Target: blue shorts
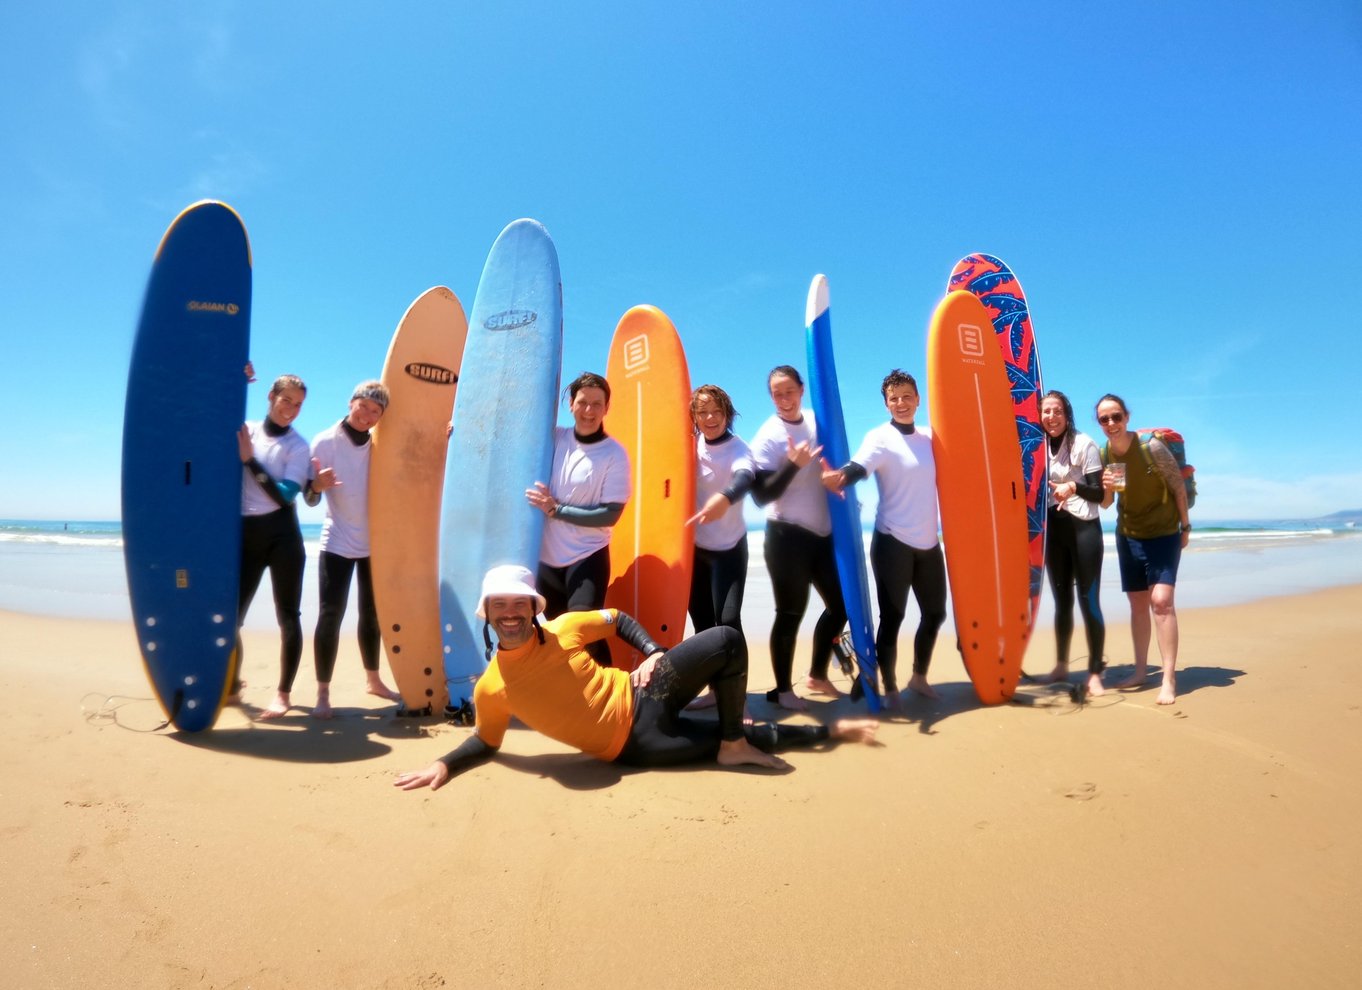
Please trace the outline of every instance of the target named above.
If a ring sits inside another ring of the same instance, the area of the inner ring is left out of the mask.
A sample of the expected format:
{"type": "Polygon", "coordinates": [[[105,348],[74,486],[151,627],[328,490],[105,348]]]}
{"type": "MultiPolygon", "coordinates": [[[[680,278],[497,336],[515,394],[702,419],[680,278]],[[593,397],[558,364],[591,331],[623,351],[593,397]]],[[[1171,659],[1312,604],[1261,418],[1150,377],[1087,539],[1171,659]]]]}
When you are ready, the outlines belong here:
{"type": "Polygon", "coordinates": [[[1118,533],[1116,541],[1122,592],[1142,592],[1150,590],[1155,584],[1175,585],[1181,552],[1181,533],[1146,539],[1131,538],[1118,533]]]}

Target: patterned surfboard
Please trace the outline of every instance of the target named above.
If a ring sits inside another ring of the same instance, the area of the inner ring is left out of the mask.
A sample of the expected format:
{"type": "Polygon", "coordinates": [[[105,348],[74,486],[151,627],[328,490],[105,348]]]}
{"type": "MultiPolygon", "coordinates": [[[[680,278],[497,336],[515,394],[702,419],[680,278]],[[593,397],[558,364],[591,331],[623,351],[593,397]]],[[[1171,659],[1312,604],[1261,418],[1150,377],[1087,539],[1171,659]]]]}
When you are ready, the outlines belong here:
{"type": "Polygon", "coordinates": [[[1026,497],[1030,601],[1030,627],[1034,626],[1043,583],[1048,461],[1048,448],[1040,421],[1040,400],[1043,395],[1041,368],[1027,301],[1017,277],[1003,261],[991,255],[975,253],[961,260],[953,267],[948,283],[948,291],[967,290],[979,298],[988,310],[1005,362],[1005,368],[1012,396],[1026,497]]]}

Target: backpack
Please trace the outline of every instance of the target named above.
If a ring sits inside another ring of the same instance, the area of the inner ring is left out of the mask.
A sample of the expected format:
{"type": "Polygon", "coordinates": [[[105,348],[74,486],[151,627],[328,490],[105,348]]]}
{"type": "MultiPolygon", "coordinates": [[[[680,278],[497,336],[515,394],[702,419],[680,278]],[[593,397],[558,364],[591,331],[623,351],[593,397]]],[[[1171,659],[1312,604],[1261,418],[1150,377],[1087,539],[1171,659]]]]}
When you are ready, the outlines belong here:
{"type": "MultiPolygon", "coordinates": [[[[1145,457],[1150,458],[1148,450],[1151,439],[1158,439],[1169,451],[1175,459],[1183,479],[1188,510],[1192,508],[1196,500],[1197,490],[1194,467],[1187,463],[1184,437],[1177,431],[1164,427],[1139,429],[1136,432],[1145,457]]],[[[1110,462],[1110,446],[1108,442],[1102,448],[1102,460],[1104,464],[1110,462]]]]}

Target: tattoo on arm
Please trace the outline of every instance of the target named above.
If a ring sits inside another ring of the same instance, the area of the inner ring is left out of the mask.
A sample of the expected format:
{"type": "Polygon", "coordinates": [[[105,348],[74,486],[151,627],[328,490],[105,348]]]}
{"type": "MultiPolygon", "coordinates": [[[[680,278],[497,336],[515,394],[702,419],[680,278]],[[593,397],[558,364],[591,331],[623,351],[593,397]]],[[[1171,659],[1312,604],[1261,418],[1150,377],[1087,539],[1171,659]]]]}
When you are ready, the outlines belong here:
{"type": "Polygon", "coordinates": [[[1151,439],[1148,448],[1155,469],[1164,482],[1170,493],[1174,495],[1181,511],[1185,512],[1185,484],[1175,458],[1165,445],[1156,439],[1151,439]]]}

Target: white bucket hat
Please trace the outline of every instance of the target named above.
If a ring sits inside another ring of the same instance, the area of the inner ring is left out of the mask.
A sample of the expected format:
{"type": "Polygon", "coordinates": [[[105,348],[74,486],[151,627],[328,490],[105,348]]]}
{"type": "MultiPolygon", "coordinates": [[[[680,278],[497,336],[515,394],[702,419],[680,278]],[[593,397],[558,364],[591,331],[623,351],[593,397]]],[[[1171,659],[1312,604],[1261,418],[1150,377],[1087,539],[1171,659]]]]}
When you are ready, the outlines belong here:
{"type": "Polygon", "coordinates": [[[520,565],[508,564],[491,568],[483,578],[479,602],[475,613],[478,618],[486,619],[486,600],[492,596],[523,596],[532,597],[535,601],[535,614],[542,613],[547,604],[545,598],[537,592],[534,583],[534,577],[528,569],[520,565]]]}

